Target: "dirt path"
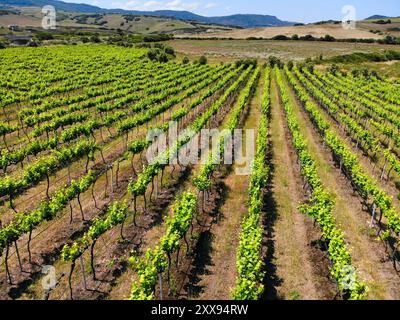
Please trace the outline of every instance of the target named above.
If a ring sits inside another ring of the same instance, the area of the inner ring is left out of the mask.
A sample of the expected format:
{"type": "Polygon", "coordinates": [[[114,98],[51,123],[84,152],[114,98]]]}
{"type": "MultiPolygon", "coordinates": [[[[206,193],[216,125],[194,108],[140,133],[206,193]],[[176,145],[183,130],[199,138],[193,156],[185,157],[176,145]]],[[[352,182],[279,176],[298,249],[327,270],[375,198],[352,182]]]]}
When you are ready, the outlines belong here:
{"type": "MultiPolygon", "coordinates": [[[[201,300],[214,300],[219,299],[226,300],[230,299],[232,289],[234,288],[236,280],[236,252],[238,245],[238,237],[240,230],[243,215],[247,212],[248,191],[249,175],[238,175],[234,172],[238,165],[233,165],[229,175],[223,180],[225,192],[223,203],[219,209],[218,214],[218,223],[212,226],[208,232],[209,256],[203,271],[199,278],[197,285],[202,291],[197,298],[201,300]]],[[[250,103],[247,116],[243,128],[248,129],[254,129],[256,136],[259,122],[262,88],[259,85],[250,103]]],[[[263,83],[262,79],[259,84],[263,83]]]]}
{"type": "Polygon", "coordinates": [[[300,130],[305,137],[308,143],[310,151],[316,161],[320,177],[329,192],[335,196],[336,200],[334,215],[337,221],[338,225],[343,231],[351,249],[354,264],[359,271],[361,278],[366,280],[370,290],[369,295],[369,299],[396,299],[400,298],[400,280],[391,263],[387,261],[383,243],[377,241],[369,228],[369,224],[370,218],[367,212],[363,212],[359,196],[354,194],[350,184],[333,162],[331,154],[327,148],[324,148],[322,142],[313,125],[304,111],[302,107],[295,98],[294,92],[290,90],[292,102],[294,103],[296,115],[300,124],[300,130]]]}
{"type": "Polygon", "coordinates": [[[270,124],[272,151],[272,159],[271,163],[272,173],[271,190],[267,205],[266,215],[267,221],[266,225],[270,228],[270,240],[267,267],[266,291],[265,295],[267,299],[333,299],[332,291],[334,288],[325,275],[329,273],[326,259],[324,259],[321,251],[312,246],[312,241],[319,239],[319,231],[313,227],[311,219],[298,213],[297,206],[305,199],[300,175],[295,154],[290,142],[290,136],[286,126],[286,122],[283,107],[280,103],[277,88],[276,82],[273,78],[271,88],[271,120],[270,124]]]}

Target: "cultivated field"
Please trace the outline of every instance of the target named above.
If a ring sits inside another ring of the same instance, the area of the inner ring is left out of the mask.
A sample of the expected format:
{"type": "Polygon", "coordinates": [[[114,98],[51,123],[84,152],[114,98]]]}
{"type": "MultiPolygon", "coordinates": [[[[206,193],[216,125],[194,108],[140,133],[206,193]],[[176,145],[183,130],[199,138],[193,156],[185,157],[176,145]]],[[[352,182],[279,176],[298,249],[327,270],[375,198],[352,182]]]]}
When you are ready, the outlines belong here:
{"type": "Polygon", "coordinates": [[[254,58],[264,60],[271,56],[276,56],[284,60],[303,60],[307,58],[313,58],[319,55],[327,57],[350,54],[356,52],[362,52],[366,53],[375,52],[380,52],[393,49],[394,47],[390,45],[355,43],[329,42],[311,41],[282,41],[260,40],[189,40],[177,39],[170,42],[178,53],[196,58],[203,55],[215,62],[222,61],[231,62],[243,58],[254,58]]]}
{"type": "Polygon", "coordinates": [[[400,299],[400,256],[398,251],[400,232],[400,86],[395,71],[390,79],[372,74],[343,73],[334,68],[314,68],[309,65],[295,65],[264,59],[273,54],[289,59],[300,59],[317,54],[351,53],[361,48],[365,51],[383,50],[386,46],[337,43],[311,43],[263,42],[198,41],[196,49],[192,41],[172,41],[178,52],[195,56],[215,50],[215,63],[184,63],[179,60],[162,63],[149,60],[145,49],[98,45],[82,45],[3,49],[0,58],[1,149],[0,198],[0,299],[129,299],[133,300],[212,299],[276,299],[295,300],[400,299]],[[248,172],[237,174],[247,166],[240,162],[240,152],[232,152],[225,142],[235,129],[245,129],[243,150],[250,148],[253,140],[255,154],[248,172]],[[223,133],[215,138],[215,148],[202,148],[203,161],[187,161],[190,155],[196,158],[200,154],[199,135],[204,129],[218,129],[223,133]],[[176,135],[161,147],[148,138],[149,132],[168,133],[175,122],[176,135]],[[243,58],[257,51],[259,62],[245,60],[228,63],[235,55],[224,56],[233,46],[243,58]],[[156,150],[160,151],[156,157],[148,158],[156,150]],[[235,161],[227,161],[232,153],[235,161]]]}

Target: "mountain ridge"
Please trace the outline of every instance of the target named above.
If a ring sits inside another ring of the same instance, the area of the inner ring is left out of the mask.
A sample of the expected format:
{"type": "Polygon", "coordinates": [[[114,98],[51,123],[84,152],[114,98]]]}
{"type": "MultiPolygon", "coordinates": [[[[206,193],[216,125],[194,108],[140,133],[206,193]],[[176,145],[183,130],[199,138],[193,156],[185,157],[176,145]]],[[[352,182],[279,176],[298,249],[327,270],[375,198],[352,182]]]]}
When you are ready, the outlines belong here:
{"type": "Polygon", "coordinates": [[[373,15],[363,20],[372,20],[385,19],[389,19],[400,18],[400,17],[393,17],[382,15],[373,15]]]}
{"type": "Polygon", "coordinates": [[[47,5],[55,6],[56,10],[81,13],[128,14],[167,17],[174,18],[180,20],[188,20],[203,23],[224,25],[227,26],[235,26],[245,28],[263,27],[282,26],[287,26],[294,25],[295,22],[284,21],[279,19],[275,16],[270,15],[252,14],[237,14],[226,16],[207,17],[196,14],[189,11],[162,10],[148,11],[117,9],[106,9],[96,6],[80,3],[71,3],[55,0],[0,0],[1,5],[26,7],[30,6],[35,7],[41,7],[47,5]]]}

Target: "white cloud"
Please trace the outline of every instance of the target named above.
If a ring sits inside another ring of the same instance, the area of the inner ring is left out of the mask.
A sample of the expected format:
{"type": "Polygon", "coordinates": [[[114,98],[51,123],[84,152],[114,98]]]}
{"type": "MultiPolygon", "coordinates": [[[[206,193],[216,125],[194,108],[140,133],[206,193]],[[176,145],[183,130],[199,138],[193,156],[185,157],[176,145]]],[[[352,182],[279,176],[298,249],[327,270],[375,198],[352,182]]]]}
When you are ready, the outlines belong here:
{"type": "Polygon", "coordinates": [[[128,1],[126,4],[127,7],[134,7],[138,5],[140,3],[137,1],[132,0],[134,1],[128,1]]]}
{"type": "Polygon", "coordinates": [[[170,2],[167,2],[166,5],[168,7],[176,7],[181,5],[182,3],[182,1],[180,0],[174,0],[170,2]]]}
{"type": "Polygon", "coordinates": [[[219,5],[215,3],[209,3],[204,6],[206,9],[210,9],[215,8],[219,5]]]}
{"type": "MultiPolygon", "coordinates": [[[[122,0],[116,0],[112,2],[108,2],[107,6],[103,7],[114,8],[118,8],[128,10],[152,11],[157,10],[186,10],[191,11],[199,8],[203,5],[199,2],[194,1],[192,2],[184,0],[130,0],[126,1],[122,0]]],[[[96,2],[98,1],[103,2],[103,0],[87,0],[89,1],[96,2]]]]}
{"type": "Polygon", "coordinates": [[[98,0],[91,0],[90,3],[91,5],[96,6],[101,6],[101,2],[98,0]]]}
{"type": "Polygon", "coordinates": [[[134,0],[125,3],[119,2],[112,3],[115,5],[118,5],[118,7],[123,9],[146,10],[161,10],[165,9],[174,10],[194,10],[198,8],[201,4],[197,2],[185,2],[181,0],[161,1],[152,0],[144,2],[143,4],[138,1],[134,0]]]}
{"type": "Polygon", "coordinates": [[[140,4],[139,2],[135,0],[130,0],[132,1],[124,2],[119,2],[121,1],[116,2],[112,2],[110,7],[114,9],[116,8],[120,9],[131,10],[140,10],[141,8],[140,4]]]}
{"type": "Polygon", "coordinates": [[[187,3],[189,4],[185,4],[185,9],[188,10],[193,10],[197,9],[200,5],[200,3],[187,3]]]}
{"type": "Polygon", "coordinates": [[[145,2],[143,6],[146,7],[159,7],[163,5],[163,3],[162,2],[154,1],[147,1],[149,2],[145,2]]]}
{"type": "Polygon", "coordinates": [[[172,10],[193,10],[198,8],[200,4],[196,2],[192,3],[187,3],[180,0],[175,0],[165,3],[165,7],[172,10]]]}

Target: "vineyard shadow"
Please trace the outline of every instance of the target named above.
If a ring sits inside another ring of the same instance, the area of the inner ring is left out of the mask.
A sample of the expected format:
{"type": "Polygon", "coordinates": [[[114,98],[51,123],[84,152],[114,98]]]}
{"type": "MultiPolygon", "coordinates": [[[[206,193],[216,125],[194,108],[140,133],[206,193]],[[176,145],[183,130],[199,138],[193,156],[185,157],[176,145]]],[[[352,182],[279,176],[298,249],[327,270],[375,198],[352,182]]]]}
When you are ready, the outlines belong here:
{"type": "Polygon", "coordinates": [[[275,253],[275,243],[273,239],[274,228],[278,215],[277,206],[272,189],[272,182],[274,178],[275,168],[272,160],[274,155],[270,136],[268,144],[266,162],[269,166],[270,172],[267,187],[267,192],[264,196],[263,218],[264,236],[263,246],[265,249],[264,254],[265,270],[265,274],[263,282],[264,286],[264,290],[261,299],[264,300],[279,300],[276,288],[282,284],[283,280],[279,278],[276,272],[277,268],[273,261],[275,253]]]}
{"type": "Polygon", "coordinates": [[[213,266],[212,255],[212,250],[213,235],[211,231],[213,225],[223,219],[222,213],[220,211],[221,206],[225,203],[226,199],[227,189],[226,185],[221,180],[216,187],[216,191],[219,196],[212,211],[207,214],[213,218],[211,224],[204,230],[200,233],[199,238],[194,249],[193,267],[188,274],[188,282],[184,287],[184,288],[188,294],[188,298],[199,298],[204,291],[205,287],[199,284],[202,275],[209,275],[210,273],[208,266],[213,266]]]}

